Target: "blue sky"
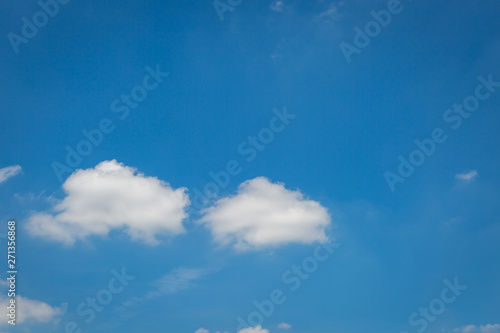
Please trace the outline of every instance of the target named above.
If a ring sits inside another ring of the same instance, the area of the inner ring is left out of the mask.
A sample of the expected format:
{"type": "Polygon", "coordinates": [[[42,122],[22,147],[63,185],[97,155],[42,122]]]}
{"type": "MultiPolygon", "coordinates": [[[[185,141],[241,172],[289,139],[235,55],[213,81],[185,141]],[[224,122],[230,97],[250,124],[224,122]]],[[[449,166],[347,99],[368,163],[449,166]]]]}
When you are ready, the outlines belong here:
{"type": "MultiPolygon", "coordinates": [[[[1,43],[0,188],[1,249],[7,253],[7,221],[17,222],[17,326],[8,325],[6,315],[0,324],[0,332],[146,332],[231,333],[500,332],[500,245],[499,170],[500,80],[500,5],[495,1],[326,1],[257,1],[183,2],[152,1],[30,1],[0,4],[1,43]],[[88,299],[98,298],[93,311],[88,299]]],[[[0,304],[8,304],[8,284],[2,281],[0,304]]],[[[5,282],[7,263],[3,260],[0,276],[5,282]]]]}

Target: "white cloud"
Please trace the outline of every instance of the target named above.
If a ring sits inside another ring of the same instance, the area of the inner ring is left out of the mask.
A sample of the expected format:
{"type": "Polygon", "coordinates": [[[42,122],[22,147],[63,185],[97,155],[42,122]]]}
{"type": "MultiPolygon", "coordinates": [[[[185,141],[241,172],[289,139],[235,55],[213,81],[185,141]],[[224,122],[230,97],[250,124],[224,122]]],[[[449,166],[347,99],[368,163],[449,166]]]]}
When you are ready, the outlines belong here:
{"type": "Polygon", "coordinates": [[[5,278],[1,278],[0,276],[0,287],[9,287],[9,283],[5,278]]]}
{"type": "Polygon", "coordinates": [[[89,236],[94,235],[106,236],[111,230],[124,230],[134,241],[140,241],[153,245],[158,243],[156,236],[160,234],[179,234],[185,231],[182,222],[187,215],[185,209],[190,203],[186,188],[172,189],[169,184],[155,177],[147,177],[135,169],[113,160],[101,162],[94,168],[76,171],[64,182],[63,187],[67,197],[53,207],[53,212],[46,212],[36,213],[30,216],[27,226],[28,232],[34,236],[42,237],[72,245],[77,240],[82,240],[89,236]]]}
{"type": "Polygon", "coordinates": [[[500,324],[486,324],[488,325],[483,325],[477,326],[473,325],[469,325],[454,329],[455,332],[470,333],[499,333],[500,331],[500,324]]]}
{"type": "Polygon", "coordinates": [[[468,182],[474,181],[478,174],[476,170],[473,170],[459,174],[456,174],[454,178],[468,182]]]}
{"type": "Polygon", "coordinates": [[[147,300],[163,295],[171,294],[191,287],[194,281],[198,280],[206,274],[206,270],[202,269],[182,268],[178,268],[167,274],[163,276],[159,279],[153,283],[157,289],[154,291],[147,294],[145,298],[147,300]]]}
{"type": "Polygon", "coordinates": [[[198,329],[193,333],[209,333],[209,330],[208,330],[204,328],[200,328],[198,329]]]}
{"type": "Polygon", "coordinates": [[[291,325],[283,322],[283,323],[278,324],[278,328],[285,329],[289,329],[293,326],[291,325]]]}
{"type": "Polygon", "coordinates": [[[339,8],[340,7],[342,7],[344,3],[341,1],[336,3],[334,2],[330,3],[329,7],[319,14],[314,17],[315,20],[320,21],[324,21],[328,22],[335,21],[340,17],[339,8]]]}
{"type": "Polygon", "coordinates": [[[161,296],[172,294],[192,287],[196,284],[194,282],[209,273],[209,271],[205,269],[187,268],[182,267],[173,270],[170,272],[164,275],[152,283],[153,290],[148,292],[143,296],[138,297],[136,296],[131,298],[122,304],[126,307],[136,306],[145,302],[161,296]]]}
{"type": "Polygon", "coordinates": [[[278,0],[271,3],[270,7],[272,11],[278,12],[282,12],[283,10],[284,4],[282,0],[278,0]]]}
{"type": "MultiPolygon", "coordinates": [[[[16,324],[29,323],[27,324],[44,323],[50,323],[59,319],[63,315],[65,311],[63,308],[53,307],[46,303],[37,300],[33,300],[17,295],[16,298],[16,324]]],[[[9,298],[2,298],[0,300],[0,307],[5,310],[9,303],[9,298]]],[[[3,320],[0,321],[0,326],[11,326],[7,322],[7,316],[4,316],[3,320]]]]}
{"type": "Polygon", "coordinates": [[[239,330],[238,333],[269,333],[269,330],[265,329],[263,329],[261,325],[258,325],[258,326],[246,328],[239,330]]]}
{"type": "Polygon", "coordinates": [[[3,168],[0,169],[0,183],[4,182],[5,181],[9,178],[13,177],[17,175],[21,172],[22,169],[21,166],[17,165],[12,165],[14,166],[11,166],[3,168]]]}
{"type": "Polygon", "coordinates": [[[270,56],[273,61],[275,61],[283,58],[284,53],[283,46],[285,41],[286,40],[282,39],[281,40],[277,45],[273,52],[272,52],[270,56]]]}
{"type": "Polygon", "coordinates": [[[312,243],[316,241],[324,242],[328,240],[324,230],[330,223],[330,216],[327,210],[317,202],[310,200],[304,199],[300,191],[287,190],[282,183],[271,183],[267,178],[258,177],[240,184],[237,195],[220,199],[213,206],[202,211],[204,215],[200,221],[210,229],[215,240],[223,245],[234,244],[235,248],[241,250],[256,249],[261,247],[281,245],[287,243],[312,243]]]}

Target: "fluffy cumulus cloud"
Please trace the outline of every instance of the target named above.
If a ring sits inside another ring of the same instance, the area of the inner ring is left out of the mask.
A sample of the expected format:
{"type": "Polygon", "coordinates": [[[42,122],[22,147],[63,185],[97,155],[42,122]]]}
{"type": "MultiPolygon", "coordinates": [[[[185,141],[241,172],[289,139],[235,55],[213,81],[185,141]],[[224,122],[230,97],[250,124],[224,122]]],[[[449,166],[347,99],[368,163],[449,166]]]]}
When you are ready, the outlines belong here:
{"type": "Polygon", "coordinates": [[[470,171],[455,175],[456,179],[458,179],[466,182],[470,182],[474,180],[478,175],[477,171],[476,170],[472,170],[470,171]]]}
{"type": "MultiPolygon", "coordinates": [[[[16,298],[16,324],[46,324],[54,322],[60,319],[60,318],[65,312],[63,308],[53,307],[46,303],[37,300],[33,300],[17,295],[16,298]]],[[[0,305],[4,310],[9,304],[9,298],[0,298],[0,305]]],[[[0,326],[11,326],[7,323],[6,316],[5,319],[0,321],[0,326]]]]}
{"type": "Polygon", "coordinates": [[[499,333],[500,331],[500,324],[485,324],[487,325],[482,325],[478,326],[474,325],[469,325],[454,329],[455,332],[468,333],[499,333]]]}
{"type": "Polygon", "coordinates": [[[22,168],[18,165],[13,165],[15,166],[11,166],[3,168],[0,169],[0,183],[4,182],[5,181],[9,178],[13,177],[17,175],[21,172],[22,168]]]}
{"type": "Polygon", "coordinates": [[[244,328],[238,331],[238,333],[269,333],[269,330],[265,329],[263,329],[261,325],[258,325],[258,326],[246,328],[244,328]]]}
{"type": "Polygon", "coordinates": [[[220,199],[213,206],[202,211],[204,215],[200,221],[210,229],[215,240],[224,245],[233,244],[235,248],[241,250],[256,249],[269,246],[274,246],[289,243],[311,243],[317,241],[328,241],[324,230],[330,223],[330,216],[326,208],[314,201],[305,199],[300,191],[287,190],[282,183],[271,183],[267,178],[259,177],[240,184],[238,192],[235,196],[220,199]]]}
{"type": "Polygon", "coordinates": [[[209,330],[208,330],[204,328],[200,328],[198,329],[193,333],[209,333],[209,330]]]}
{"type": "Polygon", "coordinates": [[[93,235],[105,236],[112,230],[123,230],[134,240],[154,245],[158,243],[156,236],[160,234],[179,234],[184,232],[183,220],[187,216],[185,209],[190,203],[186,188],[173,189],[169,184],[155,177],[147,177],[135,169],[113,160],[102,162],[94,168],[76,171],[67,179],[63,185],[66,197],[54,206],[52,211],[37,213],[30,216],[27,225],[28,232],[32,235],[59,241],[69,245],[80,239],[93,235]]]}

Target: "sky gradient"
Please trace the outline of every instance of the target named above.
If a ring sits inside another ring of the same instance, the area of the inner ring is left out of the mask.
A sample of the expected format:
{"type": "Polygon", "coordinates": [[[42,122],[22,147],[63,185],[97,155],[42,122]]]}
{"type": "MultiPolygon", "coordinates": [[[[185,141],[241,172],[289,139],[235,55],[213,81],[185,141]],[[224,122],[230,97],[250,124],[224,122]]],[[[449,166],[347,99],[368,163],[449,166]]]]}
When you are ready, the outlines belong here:
{"type": "MultiPolygon", "coordinates": [[[[7,221],[16,220],[18,325],[8,325],[6,315],[0,322],[0,332],[75,332],[298,333],[425,332],[500,333],[500,133],[500,4],[496,1],[353,0],[275,1],[107,1],[32,0],[0,3],[1,55],[0,101],[0,248],[7,254],[7,221]]],[[[0,261],[0,305],[7,305],[7,259],[0,261]]]]}

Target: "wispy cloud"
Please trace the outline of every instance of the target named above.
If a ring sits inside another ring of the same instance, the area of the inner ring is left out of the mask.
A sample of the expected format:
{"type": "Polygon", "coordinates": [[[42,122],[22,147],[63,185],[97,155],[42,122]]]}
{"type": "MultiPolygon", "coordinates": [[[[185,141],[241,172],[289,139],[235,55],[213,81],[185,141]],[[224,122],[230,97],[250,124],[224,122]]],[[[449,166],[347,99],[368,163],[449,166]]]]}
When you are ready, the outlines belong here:
{"type": "MultiPolygon", "coordinates": [[[[135,317],[137,313],[134,309],[138,306],[143,304],[153,299],[163,296],[176,293],[180,291],[188,289],[196,285],[195,282],[210,273],[211,270],[207,269],[189,268],[182,267],[173,270],[151,283],[151,290],[143,296],[137,296],[129,299],[115,309],[119,316],[116,318],[100,325],[100,329],[107,331],[113,330],[122,325],[129,320],[135,317]]],[[[194,333],[208,333],[209,331],[201,327],[194,333]],[[207,331],[198,331],[200,330],[205,330],[207,331]]]]}
{"type": "Polygon", "coordinates": [[[2,183],[8,179],[17,175],[21,172],[22,169],[20,165],[15,165],[11,166],[0,169],[0,183],[2,183]]]}
{"type": "Polygon", "coordinates": [[[183,268],[179,268],[163,276],[159,279],[152,283],[154,287],[155,285],[156,290],[146,294],[145,299],[147,300],[161,296],[170,294],[175,293],[182,290],[188,289],[195,285],[194,281],[198,280],[206,274],[207,274],[207,271],[203,269],[183,268]]]}
{"type": "Polygon", "coordinates": [[[500,331],[500,324],[485,324],[487,325],[482,325],[478,326],[474,325],[469,325],[457,328],[454,329],[454,332],[467,333],[499,333],[500,331]]]}
{"type": "Polygon", "coordinates": [[[270,56],[273,61],[284,58],[283,57],[283,46],[284,40],[282,39],[277,45],[273,52],[272,52],[270,56]]]}
{"type": "Polygon", "coordinates": [[[0,287],[4,287],[8,288],[9,286],[9,282],[4,278],[0,277],[0,287]]]}
{"type": "Polygon", "coordinates": [[[197,284],[193,283],[209,273],[207,269],[188,268],[180,267],[164,275],[155,281],[151,283],[152,290],[148,292],[142,297],[133,297],[124,303],[124,306],[133,306],[158,297],[167,295],[191,288],[197,284]]]}
{"type": "Polygon", "coordinates": [[[472,170],[470,171],[458,174],[455,175],[455,178],[463,181],[470,182],[475,180],[476,177],[477,179],[478,174],[476,170],[472,170]]]}
{"type": "MultiPolygon", "coordinates": [[[[193,333],[208,333],[211,332],[207,329],[204,328],[200,328],[198,329],[193,333]]],[[[221,333],[221,331],[215,331],[215,333],[221,333]]],[[[223,333],[229,333],[228,331],[224,331],[223,333]]]]}
{"type": "Polygon", "coordinates": [[[32,192],[22,193],[16,193],[15,192],[14,197],[19,203],[24,204],[30,204],[37,201],[40,201],[48,203],[52,206],[55,206],[61,201],[51,195],[46,195],[46,191],[44,190],[43,190],[38,194],[32,192]]]}
{"type": "Polygon", "coordinates": [[[323,21],[330,22],[334,21],[338,19],[340,15],[339,10],[343,5],[344,3],[341,1],[337,2],[332,2],[327,9],[323,11],[319,14],[313,18],[317,21],[323,21]]]}
{"type": "Polygon", "coordinates": [[[282,323],[278,324],[278,328],[285,329],[289,329],[293,326],[287,323],[283,322],[282,323]]]}
{"type": "Polygon", "coordinates": [[[283,10],[284,4],[282,0],[278,0],[271,3],[270,7],[272,11],[277,12],[282,12],[283,10]]]}

